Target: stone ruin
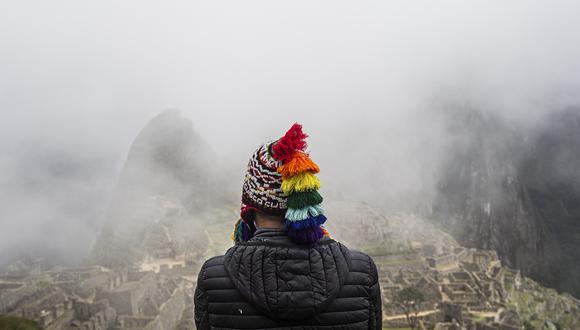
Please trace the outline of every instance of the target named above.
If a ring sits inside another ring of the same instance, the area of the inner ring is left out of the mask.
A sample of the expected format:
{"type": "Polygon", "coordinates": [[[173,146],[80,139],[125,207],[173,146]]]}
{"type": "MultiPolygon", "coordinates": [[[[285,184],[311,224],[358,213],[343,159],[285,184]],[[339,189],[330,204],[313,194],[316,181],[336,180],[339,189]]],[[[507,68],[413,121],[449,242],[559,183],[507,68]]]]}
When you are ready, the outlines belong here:
{"type": "MultiPolygon", "coordinates": [[[[521,286],[522,277],[519,271],[504,267],[494,251],[470,249],[460,247],[446,248],[439,246],[436,241],[428,241],[419,249],[424,256],[406,264],[409,259],[398,259],[399,265],[392,256],[384,259],[375,257],[378,262],[380,281],[383,297],[384,326],[394,328],[403,328],[408,326],[404,312],[396,302],[396,293],[406,287],[414,287],[424,295],[425,301],[418,305],[418,318],[420,322],[420,329],[462,329],[485,330],[509,330],[522,329],[523,323],[518,313],[509,309],[510,303],[509,288],[521,286]]],[[[580,308],[580,302],[570,297],[570,302],[580,308]]],[[[580,329],[580,318],[577,314],[575,323],[580,329]]]]}
{"type": "Polygon", "coordinates": [[[100,330],[145,329],[149,330],[160,329],[176,329],[185,324],[192,325],[194,314],[186,312],[186,308],[192,308],[192,290],[193,284],[178,276],[170,276],[166,274],[134,270],[114,271],[98,266],[82,268],[65,268],[44,273],[40,276],[24,276],[19,278],[0,276],[0,313],[14,315],[37,321],[45,329],[51,330],[64,329],[100,330]]]}

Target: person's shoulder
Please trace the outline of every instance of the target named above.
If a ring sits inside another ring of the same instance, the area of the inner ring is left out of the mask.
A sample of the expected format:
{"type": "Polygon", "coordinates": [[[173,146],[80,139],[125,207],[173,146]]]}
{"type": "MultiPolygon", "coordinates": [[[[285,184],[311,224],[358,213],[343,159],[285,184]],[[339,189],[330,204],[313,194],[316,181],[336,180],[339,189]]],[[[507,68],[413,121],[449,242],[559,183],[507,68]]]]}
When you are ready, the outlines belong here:
{"type": "Polygon", "coordinates": [[[200,272],[205,272],[209,269],[222,266],[224,265],[224,255],[220,255],[209,258],[205,261],[202,266],[200,270],[200,272]]]}
{"type": "Polygon", "coordinates": [[[376,265],[373,259],[367,254],[359,250],[349,249],[350,253],[351,261],[351,271],[363,273],[370,275],[372,277],[376,277],[377,271],[376,265]]]}
{"type": "Polygon", "coordinates": [[[328,241],[329,243],[338,245],[340,249],[348,254],[351,261],[357,261],[368,264],[374,264],[373,260],[370,256],[363,252],[355,249],[352,249],[348,247],[344,244],[340,242],[333,239],[329,239],[328,241]]]}
{"type": "Polygon", "coordinates": [[[361,251],[353,249],[349,249],[350,254],[352,262],[353,261],[355,261],[368,265],[374,264],[374,260],[367,254],[361,251]]]}
{"type": "Polygon", "coordinates": [[[354,259],[368,262],[372,262],[372,258],[367,254],[361,251],[353,249],[349,249],[349,250],[351,254],[351,258],[354,259]]]}
{"type": "Polygon", "coordinates": [[[199,280],[204,280],[210,277],[217,276],[221,275],[221,273],[225,272],[224,261],[224,255],[218,255],[220,256],[215,256],[208,259],[204,262],[199,272],[199,280]]]}
{"type": "Polygon", "coordinates": [[[217,265],[220,265],[224,263],[224,255],[219,255],[210,258],[205,261],[202,267],[203,268],[209,267],[217,265]]]}

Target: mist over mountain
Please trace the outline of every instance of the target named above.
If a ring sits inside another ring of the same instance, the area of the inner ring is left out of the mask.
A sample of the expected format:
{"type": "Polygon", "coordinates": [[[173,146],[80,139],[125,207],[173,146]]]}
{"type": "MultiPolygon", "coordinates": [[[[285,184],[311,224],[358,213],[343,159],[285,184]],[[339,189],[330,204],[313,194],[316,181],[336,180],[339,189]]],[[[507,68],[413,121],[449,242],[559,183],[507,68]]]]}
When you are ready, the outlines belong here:
{"type": "Polygon", "coordinates": [[[521,165],[520,169],[524,184],[535,207],[535,217],[542,222],[544,228],[543,257],[543,268],[533,274],[545,284],[580,296],[580,161],[580,109],[570,109],[549,116],[547,121],[541,126],[538,136],[533,140],[533,144],[528,156],[521,165]]]}
{"type": "Polygon", "coordinates": [[[72,150],[67,144],[55,145],[49,141],[31,138],[25,142],[14,144],[11,149],[3,148],[0,154],[0,198],[2,206],[0,210],[0,219],[2,226],[0,233],[0,268],[20,258],[33,259],[39,258],[49,265],[55,264],[68,265],[79,263],[85,258],[95,238],[94,232],[100,229],[102,217],[110,198],[109,189],[114,183],[116,169],[113,154],[108,152],[99,152],[83,150],[72,150]]]}
{"type": "MultiPolygon", "coordinates": [[[[129,150],[125,164],[120,174],[116,193],[123,198],[132,198],[139,199],[142,195],[161,194],[180,200],[189,211],[197,211],[211,203],[219,204],[226,202],[231,192],[226,185],[228,176],[218,162],[218,157],[205,140],[195,132],[191,120],[185,117],[177,110],[166,110],[150,120],[136,137],[129,150]]],[[[125,203],[121,202],[111,207],[114,208],[125,203]]]]}
{"type": "Polygon", "coordinates": [[[105,214],[105,222],[92,252],[92,259],[99,264],[111,267],[123,267],[140,262],[149,254],[177,255],[184,253],[184,249],[203,251],[206,240],[200,216],[213,208],[231,204],[233,193],[225,183],[228,176],[218,163],[217,157],[206,142],[194,130],[191,121],[176,110],[166,110],[150,120],[136,137],[128,153],[127,159],[121,171],[109,208],[105,214]]]}
{"type": "Polygon", "coordinates": [[[567,109],[550,115],[533,127],[523,126],[487,112],[473,110],[453,112],[449,114],[450,143],[433,209],[434,219],[455,236],[462,245],[496,250],[507,265],[518,269],[547,285],[580,296],[580,258],[578,238],[580,234],[579,212],[580,200],[580,174],[577,170],[580,163],[580,139],[579,130],[580,112],[576,109],[567,109]]]}

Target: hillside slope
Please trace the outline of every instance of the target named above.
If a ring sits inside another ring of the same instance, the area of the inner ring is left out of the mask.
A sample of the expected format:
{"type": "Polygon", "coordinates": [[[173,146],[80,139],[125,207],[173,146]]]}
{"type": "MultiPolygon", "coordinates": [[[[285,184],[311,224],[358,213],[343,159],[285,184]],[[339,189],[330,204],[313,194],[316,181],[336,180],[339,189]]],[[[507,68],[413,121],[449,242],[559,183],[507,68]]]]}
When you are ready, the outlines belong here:
{"type": "Polygon", "coordinates": [[[228,199],[231,195],[219,174],[216,157],[205,141],[194,131],[191,121],[183,117],[178,111],[168,110],[153,118],[142,130],[135,139],[128,153],[127,159],[121,172],[112,203],[106,215],[106,221],[92,252],[94,262],[109,267],[123,267],[141,262],[145,257],[170,257],[182,254],[186,251],[204,250],[207,240],[200,217],[212,208],[231,203],[228,199]]]}
{"type": "Polygon", "coordinates": [[[580,113],[573,109],[550,115],[541,125],[530,130],[511,125],[495,117],[473,111],[453,116],[448,127],[455,140],[449,147],[448,157],[438,189],[438,197],[434,204],[434,218],[445,230],[450,232],[462,245],[496,250],[504,262],[511,267],[519,269],[548,286],[580,296],[580,225],[580,171],[580,113]]]}

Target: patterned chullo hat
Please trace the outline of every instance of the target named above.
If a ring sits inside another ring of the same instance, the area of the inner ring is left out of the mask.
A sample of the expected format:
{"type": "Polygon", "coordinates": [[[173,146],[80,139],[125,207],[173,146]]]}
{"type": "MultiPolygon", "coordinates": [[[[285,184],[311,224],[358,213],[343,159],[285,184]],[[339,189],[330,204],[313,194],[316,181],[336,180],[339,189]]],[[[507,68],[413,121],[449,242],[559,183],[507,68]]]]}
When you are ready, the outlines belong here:
{"type": "Polygon", "coordinates": [[[313,162],[305,151],[307,145],[305,141],[307,135],[302,132],[302,126],[295,123],[282,138],[276,141],[264,144],[255,151],[250,159],[244,181],[242,196],[241,218],[236,222],[232,238],[236,242],[249,241],[256,229],[254,223],[254,212],[259,211],[270,214],[279,215],[284,215],[284,225],[288,232],[288,236],[294,241],[301,244],[313,244],[329,233],[321,226],[326,220],[321,204],[323,199],[319,193],[320,180],[314,175],[319,172],[319,167],[313,162]]]}

